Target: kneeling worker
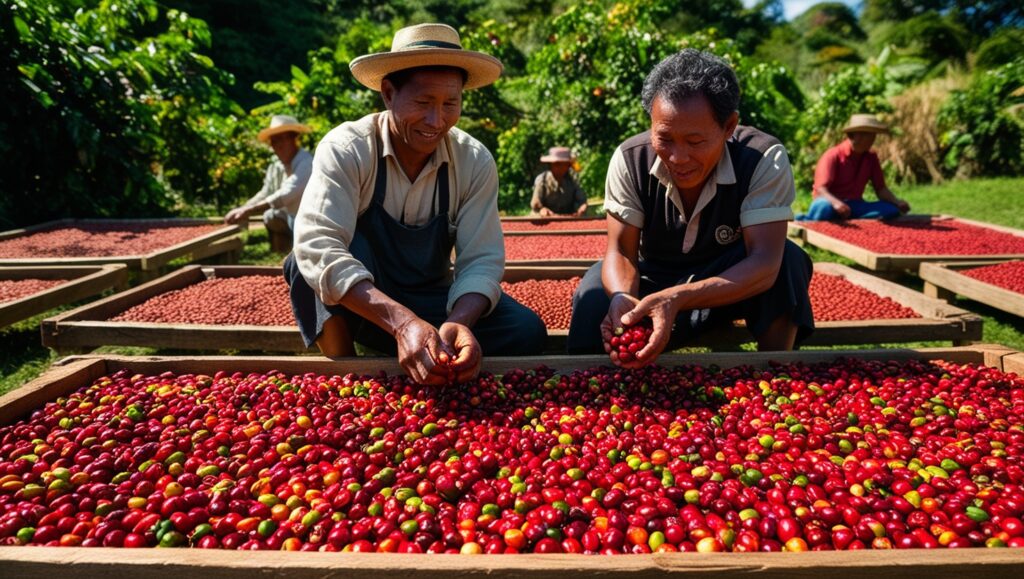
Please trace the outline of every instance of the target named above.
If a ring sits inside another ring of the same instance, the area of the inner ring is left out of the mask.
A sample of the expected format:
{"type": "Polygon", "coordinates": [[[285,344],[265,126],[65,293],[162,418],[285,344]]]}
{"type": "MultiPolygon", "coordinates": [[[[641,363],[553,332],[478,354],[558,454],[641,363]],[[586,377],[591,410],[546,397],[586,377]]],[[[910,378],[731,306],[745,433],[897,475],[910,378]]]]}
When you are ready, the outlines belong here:
{"type": "Polygon", "coordinates": [[[454,126],[460,118],[463,90],[492,84],[502,73],[502,64],[492,56],[462,49],[457,31],[444,24],[424,24],[400,29],[393,39],[391,51],[359,57],[350,64],[353,75],[365,86],[380,92],[387,110],[338,126],[327,134],[317,147],[312,175],[297,216],[294,253],[284,263],[295,314],[307,346],[315,343],[328,356],[353,355],[352,340],[382,352],[396,353],[403,368],[416,382],[435,385],[471,379],[479,372],[482,355],[526,355],[541,352],[547,332],[538,315],[501,292],[504,263],[504,247],[497,206],[498,183],[496,165],[490,152],[477,140],[454,126]],[[450,272],[452,247],[455,251],[454,273],[450,272]]]}

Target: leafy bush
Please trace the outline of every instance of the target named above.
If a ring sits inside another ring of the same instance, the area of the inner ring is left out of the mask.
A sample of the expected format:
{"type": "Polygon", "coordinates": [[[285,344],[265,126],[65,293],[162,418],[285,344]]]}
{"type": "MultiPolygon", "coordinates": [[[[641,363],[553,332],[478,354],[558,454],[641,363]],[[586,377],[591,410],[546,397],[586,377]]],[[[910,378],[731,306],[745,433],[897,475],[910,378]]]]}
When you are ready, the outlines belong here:
{"type": "Polygon", "coordinates": [[[979,46],[974,64],[976,68],[988,70],[1009,63],[1021,56],[1021,48],[1024,44],[1024,30],[1018,29],[1003,29],[987,39],[979,46]]]}
{"type": "Polygon", "coordinates": [[[962,177],[980,176],[1017,175],[1024,169],[1024,160],[1022,156],[1024,133],[1024,58],[1019,58],[1013,62],[992,70],[984,71],[976,76],[966,90],[953,92],[939,114],[938,119],[942,134],[943,160],[946,171],[962,177]]]}
{"type": "Polygon", "coordinates": [[[7,167],[0,175],[0,224],[4,227],[34,223],[60,217],[113,216],[124,217],[166,214],[178,200],[187,203],[215,198],[208,177],[216,168],[214,149],[232,147],[232,128],[214,119],[244,114],[222,91],[231,78],[214,67],[210,58],[200,53],[211,41],[205,23],[174,10],[162,12],[155,0],[103,1],[91,8],[54,0],[3,0],[0,15],[0,98],[0,150],[7,167]]]}

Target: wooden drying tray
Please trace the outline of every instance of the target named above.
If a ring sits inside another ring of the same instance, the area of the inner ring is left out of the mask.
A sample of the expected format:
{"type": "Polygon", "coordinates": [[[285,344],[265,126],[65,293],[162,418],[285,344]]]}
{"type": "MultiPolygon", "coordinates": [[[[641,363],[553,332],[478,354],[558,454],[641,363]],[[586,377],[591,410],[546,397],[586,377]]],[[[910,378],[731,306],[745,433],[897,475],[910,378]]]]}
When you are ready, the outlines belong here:
{"type": "Polygon", "coordinates": [[[189,254],[195,259],[212,256],[209,249],[213,246],[226,252],[234,248],[235,244],[226,244],[213,245],[218,241],[239,234],[244,228],[244,224],[226,225],[219,218],[197,219],[172,218],[168,219],[67,219],[49,222],[25,228],[0,233],[0,241],[22,237],[46,230],[83,224],[117,225],[122,224],[147,224],[171,226],[180,226],[218,224],[223,225],[216,230],[186,241],[143,255],[120,255],[97,257],[37,257],[0,259],[0,265],[19,266],[50,265],[101,265],[119,263],[124,264],[133,271],[152,272],[158,270],[172,260],[189,254]]]}
{"type": "MultiPolygon", "coordinates": [[[[480,556],[281,552],[247,552],[189,549],[140,549],[0,546],[0,565],[6,578],[47,579],[66,572],[78,578],[112,579],[145,577],[175,579],[192,576],[247,579],[257,576],[296,578],[352,577],[438,579],[481,577],[547,579],[563,579],[567,574],[595,577],[629,576],[638,578],[687,577],[715,577],[720,579],[813,577],[827,575],[873,579],[928,579],[954,577],[1003,579],[1024,574],[1024,549],[966,549],[775,553],[671,553],[644,555],[605,556],[532,554],[480,556]]],[[[140,373],[212,373],[218,370],[343,373],[375,370],[397,371],[397,364],[392,359],[331,360],[319,357],[216,357],[180,358],[89,356],[66,359],[26,386],[0,397],[0,423],[8,423],[107,374],[123,368],[140,373]]],[[[1024,354],[1002,346],[978,345],[965,348],[709,354],[664,356],[664,364],[766,365],[768,361],[827,361],[841,356],[868,359],[943,359],[954,362],[983,364],[1009,372],[1024,373],[1024,354]]],[[[526,359],[492,358],[485,360],[485,370],[498,371],[542,363],[561,370],[604,364],[604,357],[539,357],[526,359]]]]}
{"type": "Polygon", "coordinates": [[[0,304],[0,328],[25,319],[56,307],[96,295],[109,288],[126,286],[128,276],[127,267],[122,264],[88,266],[48,266],[0,267],[0,280],[53,279],[68,280],[61,284],[16,300],[0,304]]]}
{"type": "MultiPolygon", "coordinates": [[[[821,248],[847,258],[872,271],[899,273],[906,271],[916,274],[921,263],[940,261],[950,262],[971,261],[990,259],[1023,259],[1024,254],[985,255],[913,254],[889,254],[879,253],[817,231],[805,226],[800,222],[792,222],[790,226],[790,233],[807,244],[821,248]]],[[[946,215],[908,215],[897,218],[901,221],[920,221],[934,218],[941,219],[953,219],[968,224],[1018,236],[1024,238],[1024,231],[988,223],[946,215]]]]}
{"type": "Polygon", "coordinates": [[[961,270],[993,265],[1001,262],[992,260],[983,261],[922,263],[919,270],[919,276],[925,281],[924,290],[926,295],[951,302],[957,294],[1006,312],[1019,316],[1024,317],[1024,295],[962,274],[961,270]]]}

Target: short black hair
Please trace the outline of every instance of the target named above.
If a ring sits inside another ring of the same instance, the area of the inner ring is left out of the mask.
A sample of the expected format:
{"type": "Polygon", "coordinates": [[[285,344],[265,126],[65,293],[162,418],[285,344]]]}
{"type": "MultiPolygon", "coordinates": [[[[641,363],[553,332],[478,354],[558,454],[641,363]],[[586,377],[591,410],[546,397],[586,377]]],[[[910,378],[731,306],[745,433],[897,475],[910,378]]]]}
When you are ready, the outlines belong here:
{"type": "Polygon", "coordinates": [[[735,72],[723,59],[710,53],[689,48],[665,58],[657,64],[644,81],[642,92],[642,104],[645,111],[650,115],[654,100],[659,96],[676,105],[696,95],[702,95],[708,102],[719,125],[724,127],[730,116],[739,109],[740,89],[735,72]]]}
{"type": "Polygon", "coordinates": [[[418,72],[456,72],[460,74],[464,86],[468,78],[468,72],[464,69],[458,67],[443,65],[431,65],[409,68],[395,71],[385,76],[383,80],[387,80],[394,86],[396,90],[401,90],[410,80],[412,76],[418,72]]]}

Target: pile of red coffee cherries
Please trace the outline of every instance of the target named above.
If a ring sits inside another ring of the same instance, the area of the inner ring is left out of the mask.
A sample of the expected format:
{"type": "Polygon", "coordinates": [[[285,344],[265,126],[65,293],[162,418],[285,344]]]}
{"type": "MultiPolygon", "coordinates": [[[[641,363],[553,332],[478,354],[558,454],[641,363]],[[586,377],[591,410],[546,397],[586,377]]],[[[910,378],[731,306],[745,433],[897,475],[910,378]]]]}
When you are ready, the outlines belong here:
{"type": "Polygon", "coordinates": [[[767,368],[651,367],[633,371],[600,367],[560,374],[543,367],[478,377],[474,382],[439,389],[416,386],[404,376],[243,373],[134,375],[124,371],[103,377],[39,409],[26,420],[0,428],[0,544],[437,553],[641,553],[675,551],[773,551],[1024,546],[1024,379],[984,366],[921,361],[891,362],[845,359],[829,363],[772,365],[767,368]]]}
{"type": "Polygon", "coordinates": [[[651,318],[644,318],[639,322],[633,325],[616,327],[607,345],[616,353],[620,361],[628,363],[634,361],[637,353],[647,345],[653,332],[653,324],[651,318]]]}

